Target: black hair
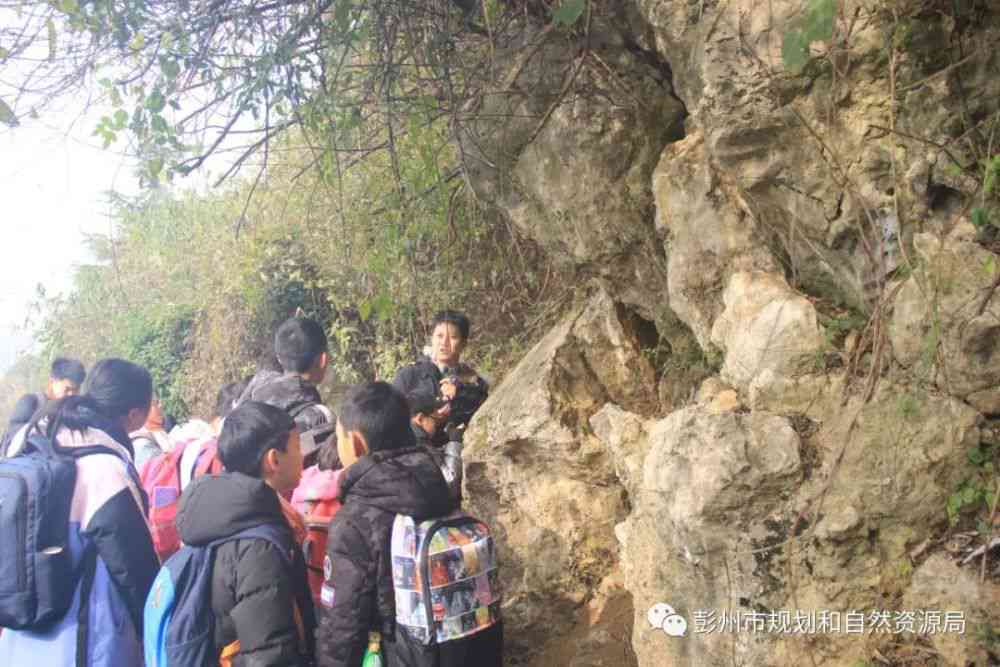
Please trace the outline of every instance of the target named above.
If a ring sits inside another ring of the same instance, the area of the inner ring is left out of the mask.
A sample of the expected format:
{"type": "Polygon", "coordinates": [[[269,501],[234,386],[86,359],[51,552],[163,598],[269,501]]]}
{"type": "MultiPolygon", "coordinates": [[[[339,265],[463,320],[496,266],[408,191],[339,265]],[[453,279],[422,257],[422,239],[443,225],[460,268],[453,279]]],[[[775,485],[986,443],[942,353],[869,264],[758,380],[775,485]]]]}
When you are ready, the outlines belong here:
{"type": "Polygon", "coordinates": [[[260,354],[256,361],[256,368],[257,372],[266,371],[283,372],[283,369],[273,350],[267,350],[260,354]]]}
{"type": "Polygon", "coordinates": [[[53,438],[63,426],[81,432],[92,427],[100,428],[111,435],[131,451],[130,440],[117,422],[134,408],[148,409],[152,400],[153,390],[152,378],[145,368],[123,359],[109,358],[101,360],[94,366],[84,382],[81,395],[67,397],[47,404],[45,408],[34,416],[28,430],[38,428],[40,421],[47,420],[46,437],[53,438]]]}
{"type": "Polygon", "coordinates": [[[239,399],[249,382],[244,380],[226,384],[221,387],[218,392],[216,397],[214,415],[215,417],[224,418],[228,416],[234,407],[235,401],[239,399]]]}
{"type": "Polygon", "coordinates": [[[320,471],[336,470],[342,468],[337,447],[336,436],[326,439],[316,452],[316,465],[320,471]]]}
{"type": "Polygon", "coordinates": [[[470,319],[463,312],[452,310],[444,310],[437,313],[432,320],[431,328],[432,332],[440,323],[446,323],[455,325],[458,329],[462,339],[465,341],[469,339],[470,329],[470,319]]]}
{"type": "Polygon", "coordinates": [[[406,397],[391,385],[385,382],[371,382],[354,386],[348,391],[338,412],[341,426],[347,432],[356,431],[363,435],[371,452],[382,451],[408,447],[415,445],[415,437],[410,426],[410,409],[406,397]]]}
{"type": "Polygon", "coordinates": [[[266,453],[270,450],[286,451],[289,434],[295,427],[295,423],[285,411],[270,405],[255,401],[246,401],[231,412],[225,420],[218,442],[218,453],[226,470],[245,474],[260,479],[260,466],[266,453]]]}
{"type": "Polygon", "coordinates": [[[146,408],[150,406],[153,394],[153,383],[149,372],[141,366],[119,358],[109,358],[98,361],[88,375],[82,387],[81,393],[86,397],[93,400],[102,414],[114,420],[126,415],[134,408],[146,408]]]}
{"type": "Polygon", "coordinates": [[[86,376],[85,366],[78,360],[64,357],[58,357],[51,363],[50,378],[57,380],[69,380],[78,386],[82,385],[86,376]]]}
{"type": "Polygon", "coordinates": [[[278,329],[275,335],[274,346],[275,355],[282,368],[286,372],[304,373],[310,369],[319,355],[327,350],[327,337],[321,325],[312,319],[294,317],[285,321],[278,329]]]}
{"type": "Polygon", "coordinates": [[[406,394],[406,397],[410,408],[409,412],[411,417],[420,414],[428,415],[441,407],[444,403],[429,392],[414,391],[406,394]]]}

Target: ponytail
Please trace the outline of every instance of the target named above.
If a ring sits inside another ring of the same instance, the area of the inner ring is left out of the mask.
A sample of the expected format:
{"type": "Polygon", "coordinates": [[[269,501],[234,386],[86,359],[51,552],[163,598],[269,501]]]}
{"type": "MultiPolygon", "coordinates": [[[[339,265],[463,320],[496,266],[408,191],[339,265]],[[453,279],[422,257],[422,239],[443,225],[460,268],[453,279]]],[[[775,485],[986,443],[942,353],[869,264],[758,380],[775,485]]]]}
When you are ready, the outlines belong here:
{"type": "Polygon", "coordinates": [[[153,393],[151,376],[145,368],[121,359],[109,358],[98,362],[87,376],[80,395],[68,396],[49,403],[33,417],[27,428],[26,435],[36,430],[52,441],[62,427],[82,433],[89,428],[97,428],[104,431],[131,450],[129,438],[120,425],[120,420],[134,408],[149,409],[153,393]],[[45,421],[43,432],[41,425],[45,421]]]}
{"type": "Polygon", "coordinates": [[[87,396],[77,395],[72,395],[48,403],[34,415],[27,427],[26,436],[35,430],[52,440],[62,427],[81,432],[90,427],[90,423],[83,415],[99,411],[97,404],[87,396]],[[43,431],[41,426],[42,422],[46,423],[43,431]]]}
{"type": "Polygon", "coordinates": [[[82,388],[82,394],[93,401],[99,413],[108,418],[116,420],[126,415],[134,408],[146,409],[150,406],[153,394],[152,380],[148,371],[144,368],[128,361],[116,358],[108,358],[100,361],[91,369],[82,388]]]}

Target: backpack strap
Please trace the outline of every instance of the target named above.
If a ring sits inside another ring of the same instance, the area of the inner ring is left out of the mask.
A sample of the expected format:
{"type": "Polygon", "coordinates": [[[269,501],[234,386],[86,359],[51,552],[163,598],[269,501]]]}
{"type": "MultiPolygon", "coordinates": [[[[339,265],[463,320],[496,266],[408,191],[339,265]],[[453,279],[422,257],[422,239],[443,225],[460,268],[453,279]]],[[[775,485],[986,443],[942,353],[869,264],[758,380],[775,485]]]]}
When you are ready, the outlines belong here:
{"type": "MultiPolygon", "coordinates": [[[[234,534],[209,543],[207,547],[211,549],[213,561],[215,549],[222,544],[243,539],[263,539],[274,545],[282,555],[292,572],[294,599],[293,616],[299,635],[299,639],[303,649],[311,652],[313,648],[310,633],[306,631],[304,619],[305,610],[312,608],[304,606],[311,603],[307,580],[299,581],[295,571],[297,561],[301,563],[302,557],[295,547],[295,539],[288,524],[269,523],[260,525],[240,531],[234,534]]],[[[228,657],[224,648],[223,657],[228,657]]]]}
{"type": "Polygon", "coordinates": [[[76,650],[76,660],[75,667],[88,667],[89,630],[89,600],[94,580],[96,576],[97,556],[97,547],[92,544],[87,548],[81,563],[80,604],[78,615],[76,650]]]}
{"type": "Polygon", "coordinates": [[[218,450],[216,441],[209,441],[199,454],[192,474],[192,479],[211,473],[216,473],[220,471],[221,467],[221,463],[217,461],[218,450]]]}
{"type": "Polygon", "coordinates": [[[18,455],[28,454],[31,450],[37,451],[47,457],[65,456],[71,458],[77,459],[96,454],[108,454],[121,460],[125,467],[126,471],[137,490],[141,503],[141,509],[144,516],[149,516],[148,497],[133,462],[129,457],[110,447],[103,445],[91,445],[79,447],[62,447],[37,430],[33,433],[26,434],[25,442],[18,455]]]}

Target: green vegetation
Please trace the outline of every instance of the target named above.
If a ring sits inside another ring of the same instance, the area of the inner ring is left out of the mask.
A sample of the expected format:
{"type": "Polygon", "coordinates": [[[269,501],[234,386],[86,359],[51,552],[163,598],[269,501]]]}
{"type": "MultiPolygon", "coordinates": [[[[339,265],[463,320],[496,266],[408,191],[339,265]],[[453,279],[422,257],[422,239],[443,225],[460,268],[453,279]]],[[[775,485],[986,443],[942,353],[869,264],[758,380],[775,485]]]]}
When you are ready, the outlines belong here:
{"type": "Polygon", "coordinates": [[[0,84],[0,122],[16,125],[18,117],[37,114],[49,100],[78,90],[99,91],[110,110],[93,132],[106,146],[125,143],[139,156],[145,193],[134,202],[112,197],[113,231],[90,240],[95,262],[78,270],[70,293],[58,298],[40,296],[33,319],[44,345],[35,366],[57,353],[74,354],[90,364],[102,356],[121,355],[149,366],[169,412],[205,412],[219,384],[250,374],[278,322],[298,312],[317,318],[327,327],[334,354],[332,376],[339,382],[388,377],[422,348],[433,311],[446,306],[466,309],[474,322],[472,357],[496,376],[510,355],[530,343],[559,312],[554,303],[573,285],[499,214],[480,202],[462,177],[471,158],[455,137],[487,140],[476,112],[502,82],[486,81],[498,49],[521,40],[538,26],[524,19],[526,10],[564,35],[579,29],[591,6],[589,0],[536,3],[469,3],[378,0],[371,2],[314,0],[292,3],[219,3],[216,12],[179,0],[25,2],[9,27],[0,20],[0,65],[33,63],[0,84]],[[180,178],[206,166],[222,171],[211,192],[183,189],[180,178]]]}
{"type": "Polygon", "coordinates": [[[795,19],[784,33],[782,47],[782,59],[785,65],[790,71],[797,73],[801,72],[808,62],[810,56],[809,47],[812,42],[831,40],[833,33],[837,3],[833,0],[808,0],[800,16],[795,19]]]}
{"type": "MultiPolygon", "coordinates": [[[[544,329],[547,319],[527,325],[547,296],[558,294],[554,271],[529,242],[516,236],[500,218],[481,207],[458,180],[447,179],[456,157],[448,152],[429,153],[441,127],[433,126],[400,139],[398,165],[408,189],[427,193],[374,213],[370,207],[393,197],[392,161],[372,159],[334,185],[315,172],[297,177],[299,163],[273,170],[256,188],[252,218],[244,222],[238,238],[234,232],[253,182],[235,182],[230,188],[209,193],[150,191],[137,201],[114,200],[115,236],[95,236],[90,240],[95,262],[76,271],[72,292],[60,298],[38,298],[35,321],[40,328],[44,359],[60,353],[76,354],[89,365],[102,356],[119,355],[142,363],[150,369],[169,413],[205,413],[219,384],[250,374],[280,321],[299,312],[316,318],[326,326],[334,353],[332,382],[390,377],[400,365],[414,358],[427,339],[426,323],[440,307],[464,308],[473,319],[472,359],[494,373],[544,329]]],[[[310,153],[289,139],[288,146],[305,162],[310,153]]]]}
{"type": "Polygon", "coordinates": [[[998,184],[1000,184],[1000,154],[986,157],[981,160],[983,172],[981,201],[980,205],[971,209],[971,221],[977,227],[982,229],[988,226],[1000,229],[1000,206],[995,199],[998,192],[998,184]]]}
{"type": "Polygon", "coordinates": [[[988,521],[992,509],[997,501],[996,495],[997,472],[1000,467],[1000,444],[985,442],[968,450],[967,457],[975,472],[963,480],[955,491],[948,497],[946,510],[950,521],[954,526],[963,515],[972,518],[977,531],[988,539],[991,534],[991,530],[988,521]]]}

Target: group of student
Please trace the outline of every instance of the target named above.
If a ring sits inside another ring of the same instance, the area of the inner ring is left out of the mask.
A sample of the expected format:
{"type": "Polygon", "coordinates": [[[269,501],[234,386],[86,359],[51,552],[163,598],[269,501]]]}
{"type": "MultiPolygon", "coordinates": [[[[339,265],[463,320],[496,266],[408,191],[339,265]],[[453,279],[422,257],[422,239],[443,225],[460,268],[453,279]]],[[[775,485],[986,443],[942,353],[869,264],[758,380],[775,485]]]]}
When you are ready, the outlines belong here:
{"type": "MultiPolygon", "coordinates": [[[[86,374],[78,361],[56,360],[45,393],[17,411],[4,437],[4,459],[0,461],[0,496],[9,477],[14,500],[31,493],[30,482],[45,456],[72,460],[76,473],[66,505],[65,531],[19,522],[14,543],[0,548],[0,665],[72,665],[77,667],[322,665],[359,667],[375,651],[387,667],[502,664],[502,625],[495,549],[487,525],[461,512],[461,431],[488,394],[488,383],[461,360],[471,326],[463,313],[444,311],[434,317],[429,354],[399,371],[392,383],[371,382],[351,387],[335,413],[323,403],[318,388],[331,358],[322,326],[308,318],[292,318],[277,328],[273,349],[250,379],[221,387],[211,421],[193,420],[159,436],[149,416],[155,390],[148,370],[123,359],[102,359],[86,374]],[[150,453],[136,466],[137,443],[150,453]]],[[[0,532],[22,520],[22,515],[0,503],[0,532]]]]}

